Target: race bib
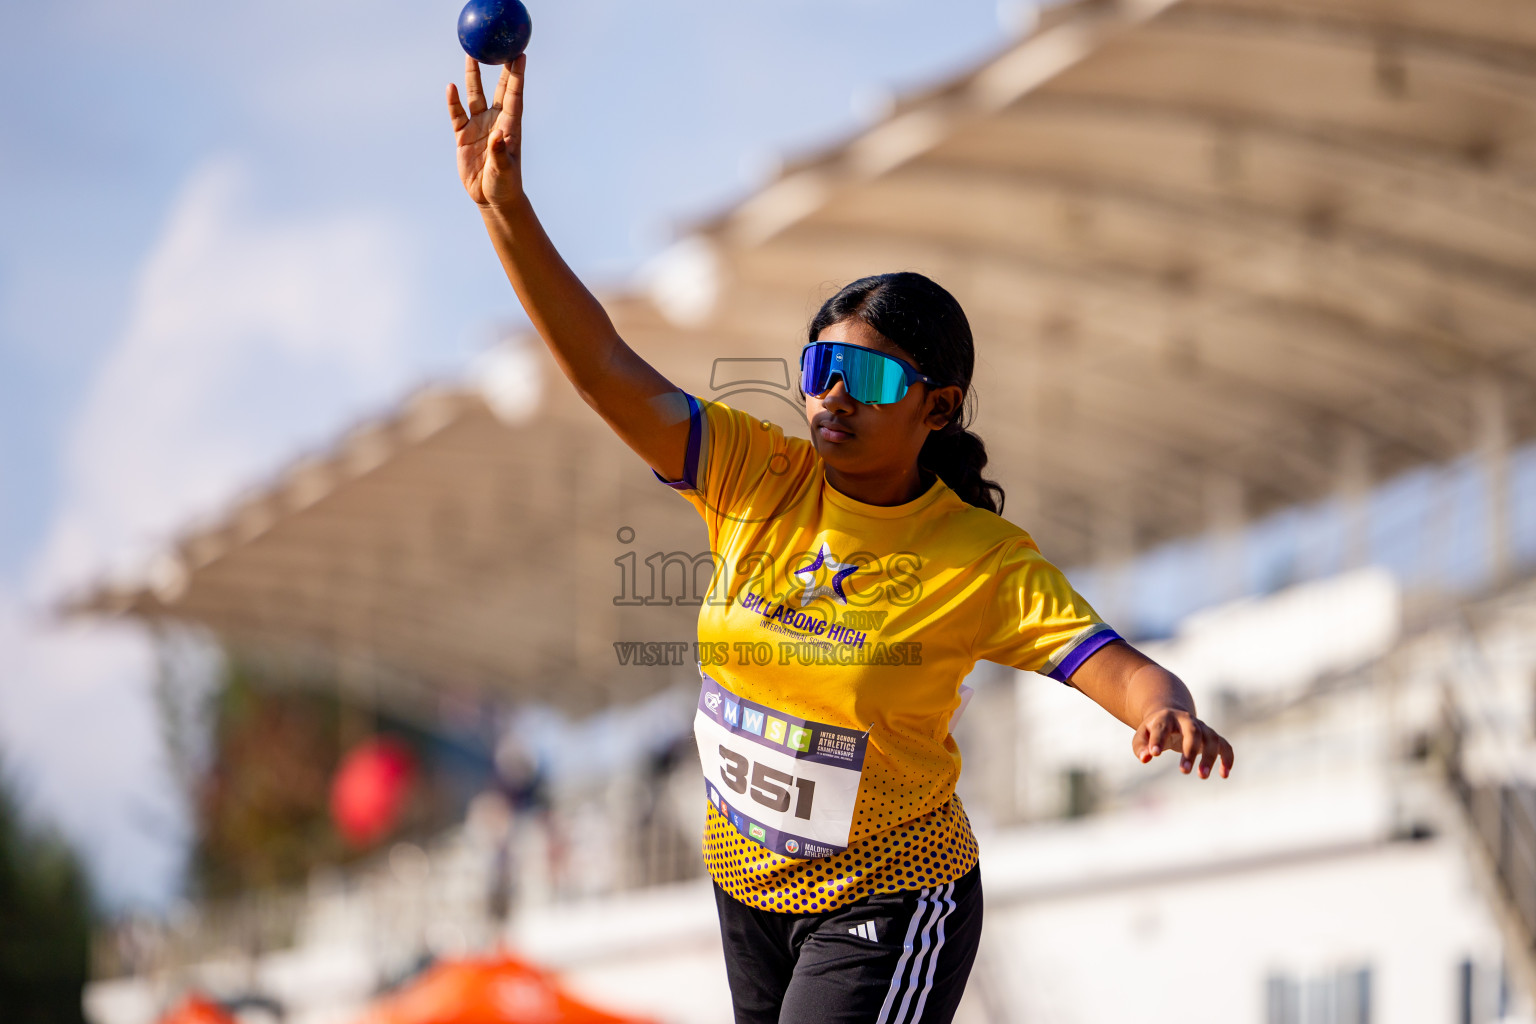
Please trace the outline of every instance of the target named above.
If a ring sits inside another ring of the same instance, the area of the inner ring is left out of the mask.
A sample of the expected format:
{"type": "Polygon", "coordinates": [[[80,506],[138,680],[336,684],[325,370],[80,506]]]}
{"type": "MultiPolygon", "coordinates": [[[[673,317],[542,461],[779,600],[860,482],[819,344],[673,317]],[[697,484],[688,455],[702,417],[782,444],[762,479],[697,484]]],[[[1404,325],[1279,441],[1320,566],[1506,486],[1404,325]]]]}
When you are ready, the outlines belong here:
{"type": "Polygon", "coordinates": [[[709,799],[740,833],[780,855],[802,858],[831,857],[847,848],[867,747],[868,733],[809,721],[736,696],[701,671],[703,682],[694,724],[709,799]]]}

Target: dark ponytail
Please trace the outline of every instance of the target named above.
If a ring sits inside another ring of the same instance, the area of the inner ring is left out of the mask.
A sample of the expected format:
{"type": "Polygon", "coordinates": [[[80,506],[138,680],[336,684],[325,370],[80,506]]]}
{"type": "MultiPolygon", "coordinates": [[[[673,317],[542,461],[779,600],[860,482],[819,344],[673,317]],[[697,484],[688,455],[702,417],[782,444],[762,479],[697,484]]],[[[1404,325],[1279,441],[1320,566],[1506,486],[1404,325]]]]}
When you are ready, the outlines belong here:
{"type": "Polygon", "coordinates": [[[999,484],[981,475],[989,459],[982,439],[968,430],[972,400],[970,386],[974,365],[974,343],[969,323],[959,304],[949,292],[922,274],[903,272],[866,277],[851,283],[826,302],[811,321],[808,340],[815,341],[827,326],[858,318],[909,355],[919,370],[943,384],[960,386],[964,397],[960,408],[945,427],[931,433],[919,453],[918,466],[933,472],[967,503],[1001,515],[1005,493],[999,484]]]}

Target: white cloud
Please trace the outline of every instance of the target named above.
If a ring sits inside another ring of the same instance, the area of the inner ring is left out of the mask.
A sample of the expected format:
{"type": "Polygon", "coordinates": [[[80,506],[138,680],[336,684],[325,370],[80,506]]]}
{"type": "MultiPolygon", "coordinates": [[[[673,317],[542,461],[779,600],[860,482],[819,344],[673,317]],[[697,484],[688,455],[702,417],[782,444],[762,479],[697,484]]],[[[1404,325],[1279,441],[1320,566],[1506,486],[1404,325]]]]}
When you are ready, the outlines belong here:
{"type": "Polygon", "coordinates": [[[189,178],[142,268],[126,329],[100,366],[69,436],[60,507],[28,578],[24,598],[0,592],[0,744],[34,805],[59,821],[87,852],[105,889],[116,902],[166,898],[186,828],[164,765],[151,694],[155,654],[144,636],[129,625],[51,623],[44,612],[64,591],[112,573],[142,573],[153,551],[191,518],[216,512],[240,488],[272,471],[301,448],[324,442],[351,419],[394,398],[407,384],[413,279],[402,234],[382,217],[352,213],[289,219],[266,216],[253,204],[249,177],[237,160],[208,161],[189,178]]]}
{"type": "Polygon", "coordinates": [[[246,171],[237,161],[223,158],[205,163],[189,179],[153,252],[144,263],[127,329],[98,372],[68,442],[63,502],[32,584],[34,594],[98,577],[102,570],[140,571],[153,546],[191,517],[216,510],[238,488],[293,454],[296,445],[321,443],[351,413],[392,396],[405,384],[405,329],[410,313],[410,276],[399,233],[381,218],[353,214],[293,221],[269,220],[252,207],[246,171]]]}
{"type": "Polygon", "coordinates": [[[183,861],[187,820],[156,739],[156,723],[151,691],[153,655],[142,632],[120,625],[85,624],[51,625],[0,591],[0,726],[6,781],[19,787],[24,808],[60,827],[83,853],[95,884],[112,905],[159,904],[174,892],[183,861]]]}

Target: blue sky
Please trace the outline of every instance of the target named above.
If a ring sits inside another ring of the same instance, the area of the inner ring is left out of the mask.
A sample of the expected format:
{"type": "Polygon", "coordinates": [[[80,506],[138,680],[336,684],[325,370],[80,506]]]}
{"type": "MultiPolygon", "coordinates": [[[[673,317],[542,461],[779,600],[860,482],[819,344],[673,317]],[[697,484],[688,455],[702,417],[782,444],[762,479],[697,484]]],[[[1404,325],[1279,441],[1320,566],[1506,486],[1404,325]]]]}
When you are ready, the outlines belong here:
{"type": "MultiPolygon", "coordinates": [[[[150,688],[152,653],[141,634],[114,624],[51,622],[48,607],[81,582],[141,571],[162,540],[425,380],[455,376],[521,316],[455,173],[443,91],[463,65],[454,30],[460,0],[341,0],[221,5],[175,0],[80,0],[70,5],[14,0],[0,6],[0,435],[0,768],[36,815],[58,823],[84,851],[109,905],[162,905],[175,894],[187,823],[158,742],[150,688]]],[[[670,239],[669,226],[721,208],[756,186],[775,157],[818,147],[855,131],[880,96],[942,79],[1006,45],[1023,0],[780,0],[776,2],[534,2],[525,146],[529,192],[564,256],[594,286],[623,284],[670,239]]],[[[1483,499],[1476,465],[1389,480],[1371,498],[1370,554],[1404,577],[1474,586],[1483,574],[1483,499]]],[[[1077,585],[1156,633],[1219,594],[1211,546],[1197,539],[1153,553],[1115,580],[1085,571],[1077,585]]],[[[1345,520],[1326,503],[1254,524],[1244,551],[1243,586],[1258,591],[1341,565],[1345,520]]],[[[1536,447],[1515,464],[1517,548],[1524,562],[1536,560],[1536,447]]]]}
{"type": "MultiPolygon", "coordinates": [[[[174,893],[186,820],[162,762],[149,695],[150,653],[142,636],[108,624],[54,624],[45,610],[82,581],[140,570],[157,543],[281,465],[427,379],[456,375],[520,315],[456,176],[442,92],[463,62],[454,31],[460,0],[198,3],[182,0],[15,0],[0,9],[0,403],[0,758],[31,810],[59,824],[83,848],[110,904],[162,903],[174,893]]],[[[592,285],[621,284],[668,241],[670,225],[719,208],[754,187],[774,158],[832,141],[857,128],[873,97],[938,80],[1005,45],[1022,6],[994,0],[784,0],[761,2],[569,0],[533,3],[526,141],[528,191],[565,256],[592,285]]]]}

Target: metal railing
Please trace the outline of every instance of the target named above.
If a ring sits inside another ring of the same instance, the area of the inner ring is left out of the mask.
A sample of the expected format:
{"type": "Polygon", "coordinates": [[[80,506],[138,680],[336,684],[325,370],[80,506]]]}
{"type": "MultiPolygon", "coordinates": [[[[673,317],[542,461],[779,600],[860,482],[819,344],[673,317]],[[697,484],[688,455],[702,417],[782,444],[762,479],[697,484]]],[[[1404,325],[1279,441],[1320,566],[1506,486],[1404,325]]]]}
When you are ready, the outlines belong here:
{"type": "Polygon", "coordinates": [[[667,793],[669,779],[660,776],[646,785],[587,793],[556,806],[546,815],[520,817],[507,834],[485,837],[467,823],[422,844],[399,843],[345,869],[330,868],[315,873],[307,884],[244,893],[232,898],[196,901],[165,917],[118,920],[98,930],[93,940],[92,977],[105,979],[183,971],[214,961],[252,964],[265,954],[302,945],[319,934],[364,946],[386,976],[444,948],[461,953],[494,943],[509,919],[523,906],[557,903],[699,877],[704,871],[699,836],[691,822],[681,822],[667,793]]]}
{"type": "Polygon", "coordinates": [[[1472,733],[1452,691],[1447,687],[1442,696],[1439,758],[1447,786],[1457,806],[1476,861],[1481,864],[1497,900],[1496,914],[1504,929],[1512,966],[1522,975],[1531,994],[1536,998],[1536,786],[1524,781],[1502,779],[1478,780],[1469,776],[1467,751],[1472,733]]]}

